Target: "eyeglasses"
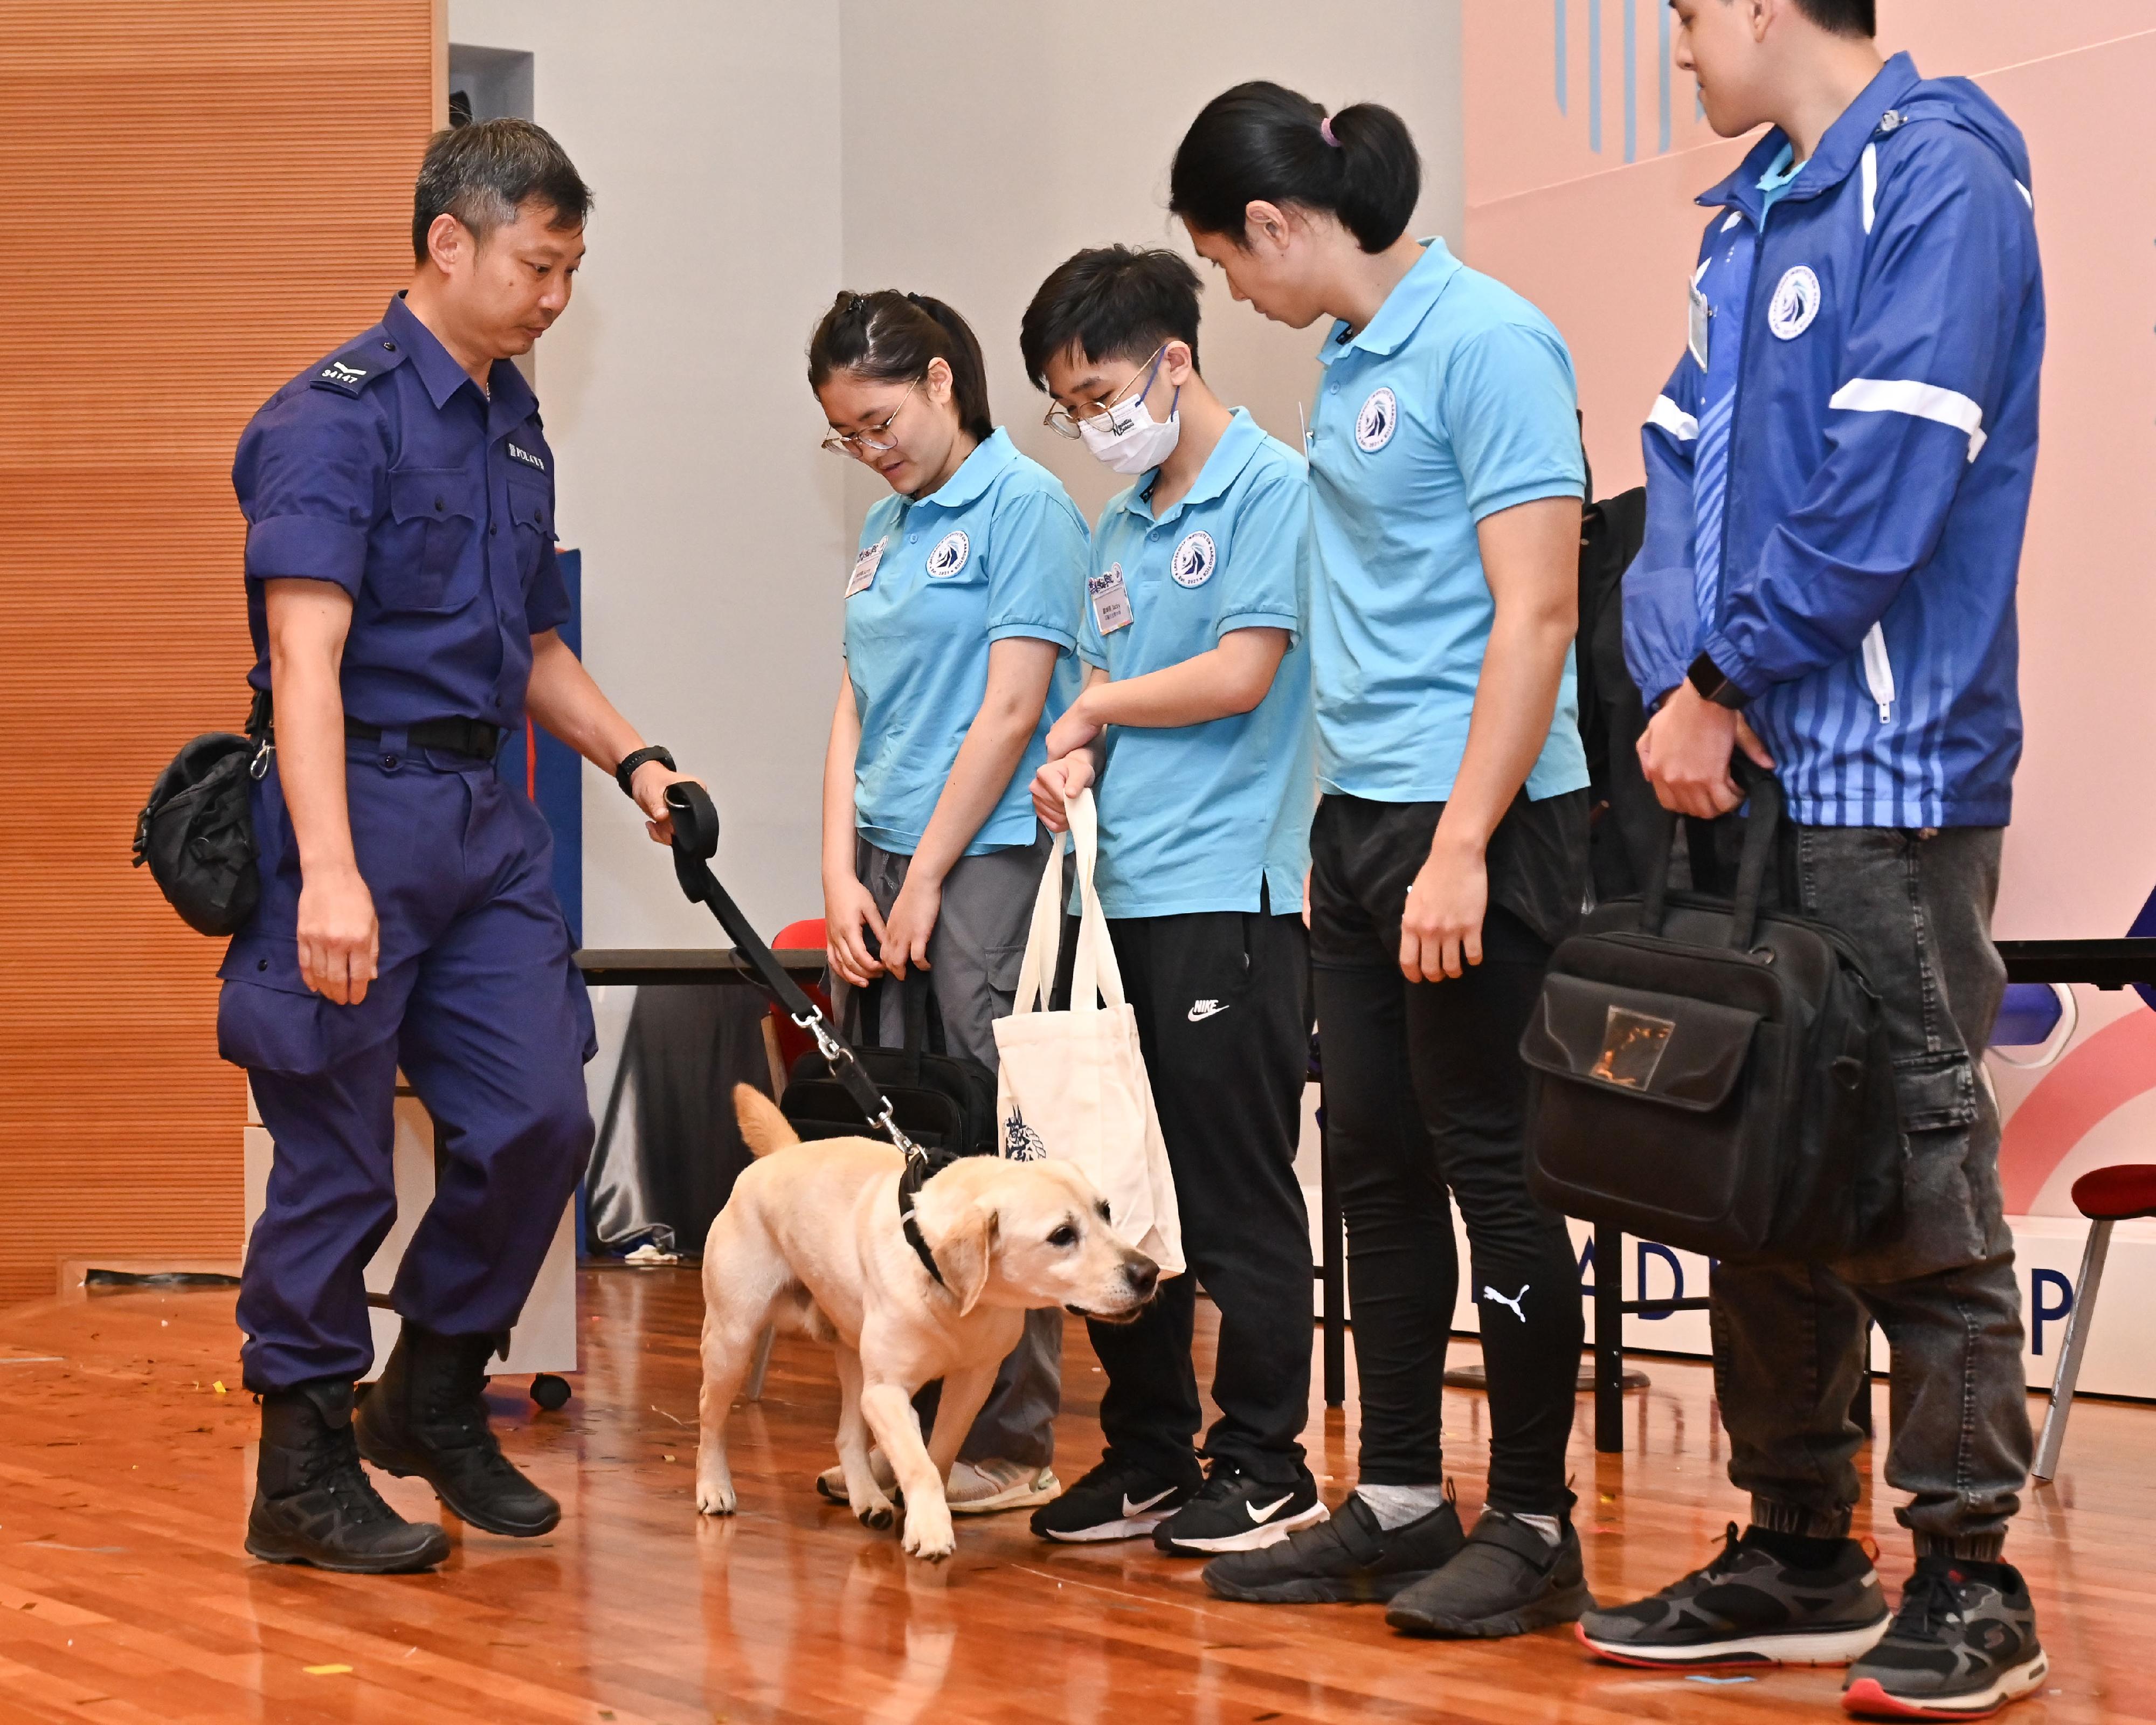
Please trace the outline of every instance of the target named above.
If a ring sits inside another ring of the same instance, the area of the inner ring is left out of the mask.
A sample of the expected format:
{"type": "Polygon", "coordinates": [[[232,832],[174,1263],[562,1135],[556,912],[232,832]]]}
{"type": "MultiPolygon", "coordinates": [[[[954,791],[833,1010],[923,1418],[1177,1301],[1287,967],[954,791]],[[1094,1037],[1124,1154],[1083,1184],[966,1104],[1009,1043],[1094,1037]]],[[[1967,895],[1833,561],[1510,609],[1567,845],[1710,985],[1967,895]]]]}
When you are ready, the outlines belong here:
{"type": "Polygon", "coordinates": [[[1086,404],[1074,409],[1058,402],[1044,415],[1044,424],[1060,435],[1073,440],[1082,436],[1081,426],[1111,413],[1115,408],[1126,403],[1134,385],[1141,397],[1148,390],[1167,344],[1163,343],[1149,359],[1144,370],[1135,376],[1106,401],[1086,404]]]}
{"type": "Polygon", "coordinates": [[[859,456],[867,451],[880,453],[896,447],[896,439],[886,434],[921,380],[916,378],[884,421],[867,430],[852,434],[832,433],[821,441],[821,448],[834,454],[859,456]]]}

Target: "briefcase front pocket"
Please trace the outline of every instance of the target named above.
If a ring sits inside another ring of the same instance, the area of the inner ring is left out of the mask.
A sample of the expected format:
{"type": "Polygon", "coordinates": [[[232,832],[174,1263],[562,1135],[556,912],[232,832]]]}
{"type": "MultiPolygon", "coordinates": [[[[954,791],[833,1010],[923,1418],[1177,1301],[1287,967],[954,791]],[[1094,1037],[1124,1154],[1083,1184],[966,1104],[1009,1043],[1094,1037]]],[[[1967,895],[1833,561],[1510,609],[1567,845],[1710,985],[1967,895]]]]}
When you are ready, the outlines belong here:
{"type": "Polygon", "coordinates": [[[1543,1202],[1571,1215],[1620,1223],[1630,1233],[1707,1251],[1757,1246],[1770,1223],[1778,1169],[1774,1102],[1789,1041],[1785,1028],[1748,1008],[1553,972],[1520,1047],[1531,1073],[1527,1153],[1530,1183],[1543,1202]]]}

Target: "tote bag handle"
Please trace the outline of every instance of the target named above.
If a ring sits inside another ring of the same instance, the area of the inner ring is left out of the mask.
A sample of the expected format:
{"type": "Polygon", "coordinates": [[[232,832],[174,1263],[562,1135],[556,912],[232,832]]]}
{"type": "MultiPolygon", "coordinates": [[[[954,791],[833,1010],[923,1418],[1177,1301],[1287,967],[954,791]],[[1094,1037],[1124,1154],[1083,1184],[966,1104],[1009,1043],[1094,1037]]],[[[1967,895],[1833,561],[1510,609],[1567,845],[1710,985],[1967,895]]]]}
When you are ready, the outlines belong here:
{"type": "MultiPolygon", "coordinates": [[[[1098,841],[1097,813],[1090,788],[1065,803],[1076,858],[1081,904],[1080,927],[1075,947],[1070,1010],[1091,1014],[1102,1003],[1114,1009],[1125,1004],[1122,983],[1094,880],[1098,841]]],[[[1037,895],[1015,997],[1014,1015],[1048,1009],[1064,923],[1061,859],[1062,845],[1060,834],[1050,855],[1037,895]]]]}

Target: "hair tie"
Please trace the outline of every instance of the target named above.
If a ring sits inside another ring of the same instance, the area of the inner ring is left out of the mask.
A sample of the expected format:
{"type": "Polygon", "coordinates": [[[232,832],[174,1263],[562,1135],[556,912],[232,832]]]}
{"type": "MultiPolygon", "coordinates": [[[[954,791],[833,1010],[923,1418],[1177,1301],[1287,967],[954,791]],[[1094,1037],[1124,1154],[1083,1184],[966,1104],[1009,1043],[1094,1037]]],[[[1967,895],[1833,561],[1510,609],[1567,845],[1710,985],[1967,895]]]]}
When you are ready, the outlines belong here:
{"type": "Polygon", "coordinates": [[[1327,146],[1337,149],[1342,146],[1332,131],[1330,116],[1321,119],[1319,128],[1322,139],[1327,146]]]}

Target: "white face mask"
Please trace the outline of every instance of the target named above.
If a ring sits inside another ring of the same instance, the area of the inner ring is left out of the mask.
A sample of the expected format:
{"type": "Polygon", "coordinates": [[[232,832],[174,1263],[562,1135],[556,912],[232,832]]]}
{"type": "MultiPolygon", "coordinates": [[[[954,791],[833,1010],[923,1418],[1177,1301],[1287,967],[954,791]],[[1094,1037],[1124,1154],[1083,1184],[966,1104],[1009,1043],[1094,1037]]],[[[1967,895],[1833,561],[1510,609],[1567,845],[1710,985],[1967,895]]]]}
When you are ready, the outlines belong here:
{"type": "Polygon", "coordinates": [[[1170,414],[1165,422],[1154,421],[1143,401],[1151,384],[1150,373],[1146,385],[1132,401],[1118,403],[1079,424],[1081,436],[1091,454],[1118,474],[1136,476],[1157,467],[1174,450],[1179,439],[1179,387],[1172,399],[1170,414]]]}

